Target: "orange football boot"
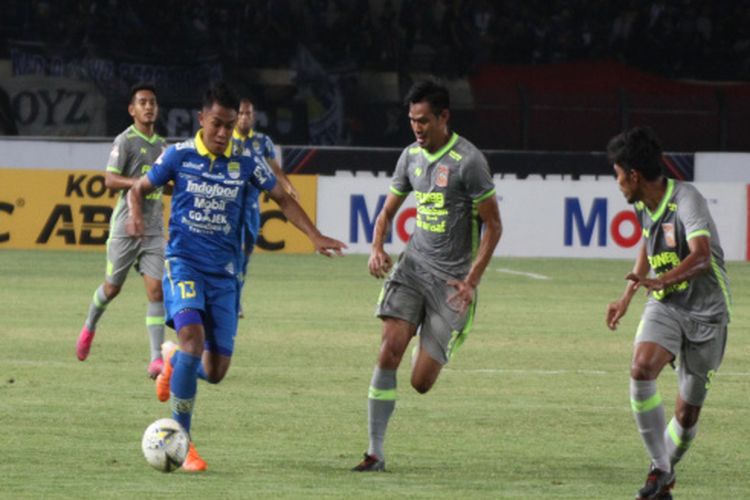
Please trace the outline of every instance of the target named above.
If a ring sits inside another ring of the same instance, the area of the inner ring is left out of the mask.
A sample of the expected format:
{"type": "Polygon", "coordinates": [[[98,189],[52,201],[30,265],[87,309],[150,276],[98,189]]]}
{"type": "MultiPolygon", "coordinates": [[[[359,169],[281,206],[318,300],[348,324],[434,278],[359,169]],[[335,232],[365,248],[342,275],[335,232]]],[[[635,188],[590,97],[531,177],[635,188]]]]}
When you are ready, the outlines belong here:
{"type": "Polygon", "coordinates": [[[196,449],[193,442],[191,441],[189,446],[189,450],[184,462],[183,461],[182,469],[188,472],[201,472],[207,470],[207,463],[201,458],[196,449]]]}
{"type": "Polygon", "coordinates": [[[174,353],[179,347],[174,342],[168,341],[162,344],[162,351],[163,367],[161,373],[156,378],[156,391],[157,399],[161,402],[165,402],[169,400],[170,396],[170,383],[173,370],[172,359],[171,359],[174,353]]]}

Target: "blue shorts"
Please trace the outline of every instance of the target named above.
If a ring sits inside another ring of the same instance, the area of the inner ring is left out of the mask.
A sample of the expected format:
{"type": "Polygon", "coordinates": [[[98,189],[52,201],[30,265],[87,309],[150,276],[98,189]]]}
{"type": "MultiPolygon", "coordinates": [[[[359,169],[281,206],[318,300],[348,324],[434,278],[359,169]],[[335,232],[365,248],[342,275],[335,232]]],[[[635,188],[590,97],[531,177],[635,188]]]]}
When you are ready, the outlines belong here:
{"type": "Polygon", "coordinates": [[[202,273],[180,258],[170,257],[165,262],[165,269],[163,281],[164,303],[166,311],[165,323],[174,329],[174,316],[184,309],[192,309],[200,312],[203,320],[205,335],[205,350],[227,356],[232,355],[238,323],[239,281],[233,277],[224,277],[202,273]]]}

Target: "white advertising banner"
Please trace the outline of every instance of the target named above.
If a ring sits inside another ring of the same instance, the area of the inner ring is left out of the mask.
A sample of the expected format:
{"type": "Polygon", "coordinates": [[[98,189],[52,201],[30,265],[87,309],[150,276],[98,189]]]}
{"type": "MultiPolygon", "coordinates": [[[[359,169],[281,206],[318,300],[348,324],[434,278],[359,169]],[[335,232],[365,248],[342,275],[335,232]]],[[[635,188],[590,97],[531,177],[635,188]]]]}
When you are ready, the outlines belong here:
{"type": "MultiPolygon", "coordinates": [[[[517,180],[497,182],[497,194],[503,225],[503,237],[496,251],[497,256],[539,257],[634,258],[641,238],[641,233],[631,206],[626,202],[612,178],[598,181],[553,181],[517,180]]],[[[320,177],[318,188],[318,225],[322,232],[347,242],[352,253],[369,253],[374,222],[384,202],[390,181],[384,178],[338,177],[320,177]]],[[[697,187],[706,197],[718,229],[727,260],[745,260],[747,243],[747,198],[745,185],[736,183],[698,183],[697,187]]],[[[395,218],[391,236],[386,248],[391,254],[402,251],[414,227],[415,207],[414,196],[409,196],[395,218]]]]}
{"type": "Polygon", "coordinates": [[[695,163],[694,178],[695,182],[737,182],[750,183],[750,153],[695,153],[695,163]]]}
{"type": "Polygon", "coordinates": [[[0,168],[58,170],[92,170],[104,173],[112,146],[112,140],[84,142],[71,140],[42,138],[38,139],[31,138],[21,139],[14,139],[0,138],[0,147],[3,153],[0,163],[0,168]]]}

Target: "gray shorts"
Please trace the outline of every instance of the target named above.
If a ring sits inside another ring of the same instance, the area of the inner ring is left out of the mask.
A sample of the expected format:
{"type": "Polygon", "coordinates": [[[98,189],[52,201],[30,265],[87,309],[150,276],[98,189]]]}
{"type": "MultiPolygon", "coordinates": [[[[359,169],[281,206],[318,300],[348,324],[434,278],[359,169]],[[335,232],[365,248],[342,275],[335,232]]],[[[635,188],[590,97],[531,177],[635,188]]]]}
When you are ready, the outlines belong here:
{"type": "Polygon", "coordinates": [[[392,317],[405,320],[417,326],[420,339],[420,348],[429,354],[431,358],[441,364],[446,364],[465,339],[473,323],[476,306],[476,291],[474,301],[465,313],[460,314],[448,305],[448,298],[457,291],[454,287],[447,285],[446,280],[436,276],[407,257],[403,253],[396,267],[384,284],[376,310],[376,315],[381,318],[392,317]]]}
{"type": "Polygon", "coordinates": [[[679,359],[678,376],[680,398],[692,405],[702,406],[715,374],[723,359],[727,338],[727,323],[708,323],[699,321],[685,314],[680,313],[659,302],[651,300],[646,304],[634,343],[651,342],[661,345],[679,359]]]}
{"type": "Polygon", "coordinates": [[[131,267],[135,264],[138,272],[158,280],[162,280],[164,265],[164,256],[165,240],[163,236],[145,236],[140,240],[129,237],[110,237],[107,242],[107,265],[105,275],[106,281],[120,287],[124,282],[131,267]]]}

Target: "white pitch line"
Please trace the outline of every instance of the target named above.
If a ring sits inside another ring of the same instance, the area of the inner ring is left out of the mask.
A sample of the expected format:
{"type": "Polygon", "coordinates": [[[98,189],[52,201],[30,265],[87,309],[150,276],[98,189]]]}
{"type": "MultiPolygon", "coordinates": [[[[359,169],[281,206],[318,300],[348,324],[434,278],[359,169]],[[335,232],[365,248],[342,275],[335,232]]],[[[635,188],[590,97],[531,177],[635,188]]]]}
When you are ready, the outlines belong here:
{"type": "MultiPolygon", "coordinates": [[[[466,373],[504,374],[513,374],[552,375],[567,375],[571,374],[580,375],[603,375],[620,374],[628,371],[626,370],[615,371],[593,370],[568,370],[564,369],[556,370],[528,369],[458,369],[446,368],[445,371],[450,371],[466,373]]],[[[725,372],[719,371],[716,376],[723,377],[729,376],[732,377],[750,377],[750,372],[725,372]]]]}
{"type": "Polygon", "coordinates": [[[540,280],[550,280],[551,277],[535,273],[525,272],[521,271],[517,271],[505,268],[498,268],[497,271],[508,274],[523,276],[533,279],[540,280]]]}
{"type": "Polygon", "coordinates": [[[529,369],[455,369],[447,368],[444,370],[466,373],[506,374],[520,374],[549,375],[571,374],[590,375],[608,375],[610,372],[598,370],[555,370],[529,369]]]}

